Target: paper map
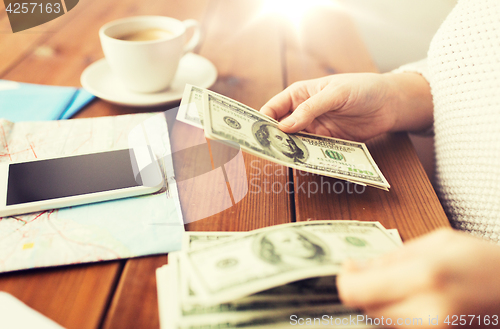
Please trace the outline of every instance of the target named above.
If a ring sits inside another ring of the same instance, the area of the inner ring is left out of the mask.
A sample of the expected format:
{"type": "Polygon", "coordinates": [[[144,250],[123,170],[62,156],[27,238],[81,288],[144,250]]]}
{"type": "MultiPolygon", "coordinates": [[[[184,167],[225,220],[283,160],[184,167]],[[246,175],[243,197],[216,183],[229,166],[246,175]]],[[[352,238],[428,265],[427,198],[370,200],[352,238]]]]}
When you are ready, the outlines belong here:
{"type": "MultiPolygon", "coordinates": [[[[173,167],[171,163],[161,163],[169,188],[164,188],[155,194],[87,205],[60,209],[19,216],[0,218],[0,272],[39,267],[100,261],[162,253],[180,249],[184,229],[176,185],[174,180],[173,167]]],[[[98,152],[128,148],[128,132],[143,121],[155,129],[146,130],[150,140],[155,140],[150,144],[157,158],[171,159],[164,156],[171,153],[168,131],[163,114],[136,114],[130,115],[62,121],[28,122],[15,123],[0,119],[0,162],[19,161],[98,152]]]]}

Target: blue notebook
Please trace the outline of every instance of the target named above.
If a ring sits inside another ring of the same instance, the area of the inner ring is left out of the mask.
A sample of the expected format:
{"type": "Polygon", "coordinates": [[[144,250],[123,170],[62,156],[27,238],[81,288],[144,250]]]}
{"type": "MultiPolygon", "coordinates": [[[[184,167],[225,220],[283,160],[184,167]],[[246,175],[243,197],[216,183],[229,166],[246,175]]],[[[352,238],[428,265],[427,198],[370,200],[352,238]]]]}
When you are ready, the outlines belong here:
{"type": "Polygon", "coordinates": [[[21,83],[5,80],[0,80],[0,118],[4,118],[12,122],[29,121],[59,120],[70,118],[94,99],[94,96],[81,88],[52,86],[21,83]]]}

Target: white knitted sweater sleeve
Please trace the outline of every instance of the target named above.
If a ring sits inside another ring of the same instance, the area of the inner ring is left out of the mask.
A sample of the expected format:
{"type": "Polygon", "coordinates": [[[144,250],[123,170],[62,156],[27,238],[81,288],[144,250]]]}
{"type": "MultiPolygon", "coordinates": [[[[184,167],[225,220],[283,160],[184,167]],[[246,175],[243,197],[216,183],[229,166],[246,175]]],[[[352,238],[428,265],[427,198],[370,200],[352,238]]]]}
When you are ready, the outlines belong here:
{"type": "Polygon", "coordinates": [[[500,0],[458,0],[457,4],[440,27],[430,44],[426,63],[410,64],[399,69],[421,73],[429,82],[433,99],[436,166],[436,188],[444,208],[453,227],[496,242],[500,244],[500,39],[500,0]]]}
{"type": "Polygon", "coordinates": [[[393,73],[414,72],[421,74],[427,81],[430,81],[429,72],[427,62],[427,58],[424,58],[424,59],[411,63],[403,65],[396,69],[391,72],[393,73]]]}
{"type": "MultiPolygon", "coordinates": [[[[396,73],[413,72],[418,73],[424,77],[429,83],[430,77],[427,58],[411,63],[403,65],[396,69],[391,72],[396,73]]],[[[432,124],[429,128],[416,132],[411,132],[414,134],[424,136],[434,136],[434,127],[432,124]]]]}

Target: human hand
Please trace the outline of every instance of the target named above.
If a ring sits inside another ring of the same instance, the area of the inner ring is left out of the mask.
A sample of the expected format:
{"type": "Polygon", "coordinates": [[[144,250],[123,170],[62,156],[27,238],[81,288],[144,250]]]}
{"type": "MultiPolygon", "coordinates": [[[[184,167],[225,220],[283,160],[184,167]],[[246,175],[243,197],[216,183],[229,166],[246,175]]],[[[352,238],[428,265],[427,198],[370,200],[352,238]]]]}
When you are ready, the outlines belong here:
{"type": "MultiPolygon", "coordinates": [[[[362,265],[351,262],[346,264],[337,279],[340,298],[346,306],[363,309],[371,318],[391,318],[393,326],[397,324],[397,319],[409,319],[422,318],[422,324],[417,325],[413,322],[413,327],[447,328],[455,318],[457,324],[469,328],[477,327],[500,328],[500,246],[448,229],[441,229],[422,238],[413,240],[397,251],[362,265]],[[438,318],[438,325],[429,325],[429,318],[438,318]],[[449,324],[444,323],[448,316],[449,324]]],[[[396,327],[412,327],[404,324],[396,327]]]]}
{"type": "Polygon", "coordinates": [[[432,100],[428,83],[421,75],[413,73],[389,74],[360,73],[356,74],[339,74],[295,83],[271,99],[261,108],[261,112],[279,121],[279,128],[288,134],[303,130],[310,133],[352,140],[365,140],[383,133],[391,131],[424,129],[432,124],[432,100]]]}

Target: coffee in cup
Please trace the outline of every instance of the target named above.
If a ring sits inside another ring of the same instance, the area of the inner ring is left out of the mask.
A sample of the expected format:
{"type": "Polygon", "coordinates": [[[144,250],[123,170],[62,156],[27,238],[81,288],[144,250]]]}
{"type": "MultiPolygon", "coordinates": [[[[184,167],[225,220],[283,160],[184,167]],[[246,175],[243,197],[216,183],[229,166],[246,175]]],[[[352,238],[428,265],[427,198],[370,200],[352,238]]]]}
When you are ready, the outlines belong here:
{"type": "Polygon", "coordinates": [[[126,88],[134,92],[147,93],[154,93],[168,88],[174,79],[180,59],[188,52],[194,49],[200,41],[200,26],[198,22],[192,19],[183,21],[168,17],[158,16],[138,16],[116,20],[106,24],[100,29],[99,34],[106,60],[112,71],[124,84],[126,88]],[[188,29],[194,29],[194,34],[186,44],[186,35],[188,29]]]}
{"type": "Polygon", "coordinates": [[[127,41],[149,41],[161,39],[165,39],[173,37],[174,33],[168,30],[157,28],[150,28],[126,34],[125,35],[116,37],[117,39],[127,41]]]}

